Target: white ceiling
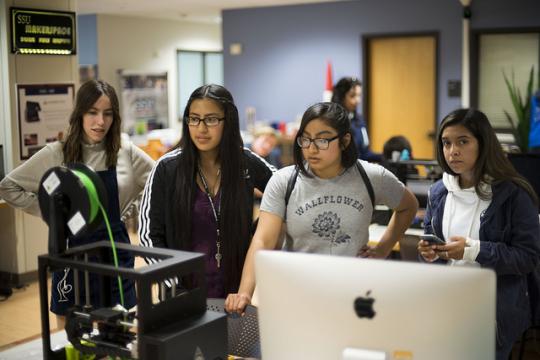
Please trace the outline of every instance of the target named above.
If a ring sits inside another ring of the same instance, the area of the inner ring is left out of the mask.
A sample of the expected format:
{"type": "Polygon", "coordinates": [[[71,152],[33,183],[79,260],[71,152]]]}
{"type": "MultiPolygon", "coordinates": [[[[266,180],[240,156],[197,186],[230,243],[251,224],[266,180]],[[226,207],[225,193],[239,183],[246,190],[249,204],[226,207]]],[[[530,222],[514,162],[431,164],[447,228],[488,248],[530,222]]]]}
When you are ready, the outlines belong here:
{"type": "Polygon", "coordinates": [[[78,0],[77,12],[81,14],[109,14],[129,16],[154,17],[188,21],[211,23],[221,23],[221,10],[226,9],[285,5],[341,1],[339,0],[78,0]]]}

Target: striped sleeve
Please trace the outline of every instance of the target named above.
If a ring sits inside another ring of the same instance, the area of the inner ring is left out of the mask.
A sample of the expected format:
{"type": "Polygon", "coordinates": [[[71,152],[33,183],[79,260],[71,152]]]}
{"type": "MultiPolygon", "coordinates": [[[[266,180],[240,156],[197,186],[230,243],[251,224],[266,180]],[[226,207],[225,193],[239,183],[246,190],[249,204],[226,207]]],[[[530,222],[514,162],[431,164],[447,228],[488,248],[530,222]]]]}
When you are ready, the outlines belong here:
{"type": "MultiPolygon", "coordinates": [[[[167,154],[160,158],[148,176],[142,196],[139,217],[139,227],[138,231],[141,245],[148,247],[167,247],[166,239],[165,216],[165,208],[166,184],[171,179],[167,179],[165,175],[165,160],[179,155],[182,150],[178,149],[167,154]]],[[[145,259],[147,263],[155,263],[156,259],[145,259]]]]}
{"type": "Polygon", "coordinates": [[[266,185],[272,176],[278,169],[263,158],[259,155],[247,148],[244,148],[244,152],[248,158],[250,163],[249,167],[251,172],[250,176],[253,176],[253,182],[255,187],[263,193],[266,185]]]}

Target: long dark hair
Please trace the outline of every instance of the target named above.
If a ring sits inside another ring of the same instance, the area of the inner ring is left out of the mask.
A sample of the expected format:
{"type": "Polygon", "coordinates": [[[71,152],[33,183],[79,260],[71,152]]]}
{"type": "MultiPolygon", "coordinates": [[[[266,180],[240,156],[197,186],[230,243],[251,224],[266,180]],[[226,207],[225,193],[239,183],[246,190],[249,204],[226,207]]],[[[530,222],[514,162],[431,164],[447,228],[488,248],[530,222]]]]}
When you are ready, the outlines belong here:
{"type": "Polygon", "coordinates": [[[113,116],[113,120],[105,138],[106,163],[108,167],[115,166],[117,161],[118,152],[121,146],[121,121],[118,98],[114,89],[111,85],[104,81],[100,80],[89,80],[82,85],[78,91],[76,97],[75,105],[70,116],[68,129],[66,138],[63,145],[63,155],[65,164],[83,161],[83,142],[85,134],[83,124],[83,117],[92,107],[101,96],[108,96],[111,105],[113,116]]]}
{"type": "Polygon", "coordinates": [[[332,97],[331,101],[339,104],[343,106],[345,97],[348,92],[352,89],[357,86],[361,86],[361,81],[356,78],[352,77],[344,77],[339,80],[336,84],[333,89],[332,97]]]}
{"type": "Polygon", "coordinates": [[[200,99],[209,99],[214,101],[224,110],[224,128],[219,148],[218,159],[221,164],[221,180],[220,229],[225,279],[225,290],[229,293],[238,291],[243,265],[251,239],[251,222],[252,208],[246,209],[249,205],[245,173],[246,167],[243,155],[243,141],[240,134],[238,111],[234,103],[233,97],[228,90],[221,86],[212,84],[199,87],[192,93],[185,108],[182,129],[182,139],[173,149],[180,148],[182,152],[177,166],[175,187],[176,195],[177,227],[178,231],[176,235],[179,239],[182,249],[187,250],[191,249],[192,213],[197,186],[196,181],[199,153],[190,136],[189,127],[185,119],[188,117],[192,101],[200,99]]]}
{"type": "Polygon", "coordinates": [[[489,194],[485,193],[480,186],[481,182],[496,183],[503,181],[511,181],[526,190],[537,205],[538,199],[532,187],[525,178],[519,175],[505,155],[493,129],[486,115],[480,111],[472,109],[459,109],[452,112],[445,117],[440,124],[437,136],[437,159],[444,171],[454,176],[459,175],[452,171],[445,159],[443,150],[442,137],[442,133],[446,127],[451,126],[461,125],[471,132],[478,142],[478,156],[473,173],[473,181],[475,185],[475,189],[479,197],[486,200],[489,198],[489,194]]]}
{"type": "Polygon", "coordinates": [[[308,108],[303,115],[299,129],[295,138],[293,154],[295,164],[304,175],[311,177],[305,168],[304,163],[304,159],[301,147],[297,144],[297,139],[302,136],[307,125],[313,120],[320,119],[337,131],[342,149],[341,165],[345,168],[349,168],[356,163],[358,156],[351,129],[351,125],[346,110],[340,104],[331,102],[321,102],[313,105],[308,108]],[[351,138],[348,145],[345,144],[343,139],[346,134],[350,134],[351,138]]]}

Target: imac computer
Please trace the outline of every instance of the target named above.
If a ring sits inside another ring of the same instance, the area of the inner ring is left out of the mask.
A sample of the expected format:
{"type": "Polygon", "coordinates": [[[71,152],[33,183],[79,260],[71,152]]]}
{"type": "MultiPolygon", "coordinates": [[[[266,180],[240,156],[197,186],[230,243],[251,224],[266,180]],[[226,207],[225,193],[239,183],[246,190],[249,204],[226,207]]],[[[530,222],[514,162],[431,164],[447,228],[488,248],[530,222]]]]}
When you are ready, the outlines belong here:
{"type": "Polygon", "coordinates": [[[486,269],[454,267],[424,264],[275,251],[259,251],[256,256],[256,273],[259,302],[259,319],[262,359],[267,360],[295,359],[326,360],[356,359],[415,360],[495,359],[496,276],[494,272],[486,269]]]}

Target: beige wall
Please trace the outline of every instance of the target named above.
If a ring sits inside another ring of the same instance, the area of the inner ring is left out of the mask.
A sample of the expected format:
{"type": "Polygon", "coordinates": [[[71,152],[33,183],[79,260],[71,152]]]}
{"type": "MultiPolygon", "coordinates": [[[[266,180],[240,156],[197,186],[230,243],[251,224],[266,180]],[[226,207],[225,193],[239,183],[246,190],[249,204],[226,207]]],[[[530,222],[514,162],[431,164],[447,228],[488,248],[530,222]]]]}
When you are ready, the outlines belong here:
{"type": "Polygon", "coordinates": [[[169,127],[179,127],[176,117],[177,111],[177,50],[216,51],[222,51],[221,26],[218,24],[199,24],[168,20],[146,18],[97,15],[97,37],[99,76],[119,89],[119,78],[117,74],[118,70],[157,72],[166,70],[168,74],[169,114],[169,127]]]}
{"type": "MultiPolygon", "coordinates": [[[[11,54],[8,40],[9,30],[9,20],[8,16],[10,7],[19,7],[71,11],[76,11],[76,0],[5,0],[0,3],[0,18],[1,36],[0,45],[2,46],[0,68],[2,90],[0,91],[1,101],[0,124],[4,130],[0,132],[0,140],[7,148],[5,152],[8,164],[7,171],[20,164],[16,95],[15,90],[16,84],[29,83],[60,83],[71,82],[78,86],[78,61],[77,56],[27,55],[19,55],[11,54]]],[[[40,219],[10,208],[2,208],[0,212],[0,243],[2,247],[0,254],[0,271],[21,274],[37,270],[37,255],[47,253],[48,229],[44,222],[40,219]]]]}
{"type": "MultiPolygon", "coordinates": [[[[169,75],[169,110],[170,126],[179,127],[176,118],[177,107],[176,54],[177,49],[185,50],[214,51],[222,49],[220,25],[195,24],[166,20],[101,15],[97,17],[99,76],[119,89],[117,70],[122,69],[134,71],[167,71],[169,75]]],[[[15,87],[16,83],[46,83],[73,82],[78,89],[78,56],[14,55],[10,53],[9,42],[9,6],[70,11],[76,11],[76,0],[0,0],[0,45],[2,49],[0,53],[0,141],[6,148],[6,172],[20,164],[19,155],[19,141],[15,87]]],[[[42,220],[9,208],[0,208],[0,243],[2,247],[0,254],[0,271],[18,274],[28,273],[37,269],[37,255],[47,252],[48,229],[42,220]]],[[[85,46],[79,43],[78,48],[85,46]]]]}

